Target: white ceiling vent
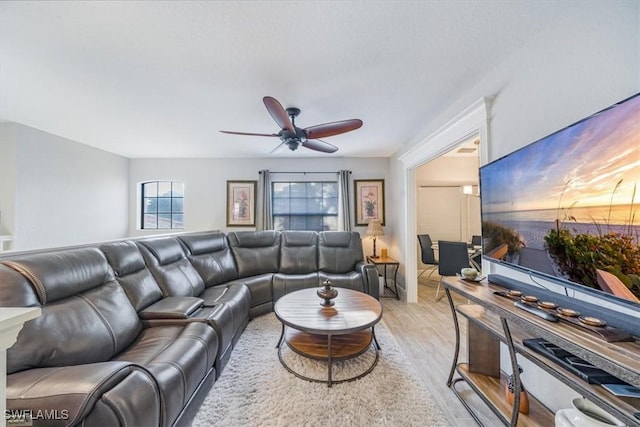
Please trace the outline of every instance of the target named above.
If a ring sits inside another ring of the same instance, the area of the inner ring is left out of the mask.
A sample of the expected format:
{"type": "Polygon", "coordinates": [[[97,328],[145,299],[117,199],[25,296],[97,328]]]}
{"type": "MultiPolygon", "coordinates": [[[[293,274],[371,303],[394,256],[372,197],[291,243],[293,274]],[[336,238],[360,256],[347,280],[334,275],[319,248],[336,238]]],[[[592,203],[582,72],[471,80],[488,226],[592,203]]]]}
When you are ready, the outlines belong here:
{"type": "Polygon", "coordinates": [[[476,151],[476,148],[462,147],[456,151],[456,153],[463,154],[468,154],[472,153],[476,151]]]}

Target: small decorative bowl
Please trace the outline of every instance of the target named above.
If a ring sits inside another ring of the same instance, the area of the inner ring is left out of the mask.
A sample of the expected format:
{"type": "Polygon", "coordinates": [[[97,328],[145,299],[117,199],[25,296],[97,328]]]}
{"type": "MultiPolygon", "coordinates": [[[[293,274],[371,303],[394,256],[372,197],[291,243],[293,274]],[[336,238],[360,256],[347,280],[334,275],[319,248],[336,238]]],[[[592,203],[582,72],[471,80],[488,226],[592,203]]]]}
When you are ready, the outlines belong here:
{"type": "Polygon", "coordinates": [[[525,295],[526,296],[522,296],[521,298],[524,302],[528,302],[533,303],[538,302],[539,299],[537,297],[533,296],[525,295]]]}
{"type": "Polygon", "coordinates": [[[585,324],[592,326],[597,326],[599,327],[606,326],[606,321],[594,317],[586,316],[579,316],[579,321],[585,324]]]}
{"type": "Polygon", "coordinates": [[[539,307],[547,309],[554,309],[558,306],[555,303],[547,301],[539,301],[538,304],[539,307]]]}
{"type": "Polygon", "coordinates": [[[479,273],[476,269],[472,268],[462,268],[461,270],[461,274],[463,278],[468,280],[472,280],[476,279],[479,273]]]}
{"type": "Polygon", "coordinates": [[[508,296],[516,297],[520,297],[522,294],[522,292],[517,290],[511,290],[507,291],[507,293],[508,296]]]}
{"type": "Polygon", "coordinates": [[[564,316],[571,317],[576,317],[580,316],[580,313],[572,309],[559,307],[556,310],[558,313],[564,316]]]}

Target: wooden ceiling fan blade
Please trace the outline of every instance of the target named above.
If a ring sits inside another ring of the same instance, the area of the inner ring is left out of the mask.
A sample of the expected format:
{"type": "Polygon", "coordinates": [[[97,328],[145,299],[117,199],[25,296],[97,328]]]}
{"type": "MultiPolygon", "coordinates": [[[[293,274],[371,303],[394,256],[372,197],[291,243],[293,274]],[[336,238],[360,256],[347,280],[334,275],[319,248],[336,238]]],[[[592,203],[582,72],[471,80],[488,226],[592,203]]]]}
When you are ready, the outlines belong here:
{"type": "Polygon", "coordinates": [[[228,131],[220,130],[221,133],[237,135],[257,136],[276,137],[280,136],[277,134],[272,134],[254,133],[242,132],[228,131]]]}
{"type": "Polygon", "coordinates": [[[355,130],[361,127],[363,124],[362,120],[358,119],[351,119],[349,120],[345,120],[327,123],[306,128],[304,130],[308,139],[314,139],[323,138],[340,134],[355,130]]]}
{"type": "Polygon", "coordinates": [[[294,133],[296,132],[294,127],[289,116],[286,111],[279,102],[274,98],[266,95],[263,99],[266,108],[271,116],[281,129],[286,129],[294,133]]]}
{"type": "Polygon", "coordinates": [[[309,149],[321,152],[329,153],[333,153],[338,151],[338,147],[335,146],[327,142],[316,139],[312,141],[308,139],[302,143],[302,146],[309,149]]]}

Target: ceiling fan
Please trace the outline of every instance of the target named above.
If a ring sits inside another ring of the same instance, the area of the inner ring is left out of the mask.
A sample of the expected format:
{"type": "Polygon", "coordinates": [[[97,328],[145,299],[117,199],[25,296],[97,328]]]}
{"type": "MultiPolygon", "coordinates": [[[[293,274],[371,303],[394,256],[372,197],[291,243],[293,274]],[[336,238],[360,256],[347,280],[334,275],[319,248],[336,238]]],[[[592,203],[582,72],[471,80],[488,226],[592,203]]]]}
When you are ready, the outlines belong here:
{"type": "Polygon", "coordinates": [[[285,145],[292,151],[296,150],[301,146],[313,150],[328,153],[332,153],[337,151],[338,147],[319,139],[344,133],[355,130],[361,127],[363,123],[360,119],[355,119],[345,120],[327,123],[304,128],[300,128],[295,125],[295,119],[300,113],[300,109],[292,107],[285,109],[282,106],[275,98],[268,96],[264,96],[263,101],[268,112],[281,129],[278,133],[268,134],[227,131],[219,131],[227,134],[257,136],[279,137],[281,142],[272,152],[276,151],[280,146],[285,145]]]}

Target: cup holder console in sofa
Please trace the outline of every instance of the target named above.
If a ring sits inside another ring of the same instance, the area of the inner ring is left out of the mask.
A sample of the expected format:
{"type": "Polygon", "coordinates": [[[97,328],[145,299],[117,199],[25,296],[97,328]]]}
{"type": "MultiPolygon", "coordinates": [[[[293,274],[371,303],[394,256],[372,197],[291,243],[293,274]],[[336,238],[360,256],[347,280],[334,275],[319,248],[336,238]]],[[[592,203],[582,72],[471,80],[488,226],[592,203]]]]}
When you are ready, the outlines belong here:
{"type": "Polygon", "coordinates": [[[378,298],[378,281],[376,268],[364,263],[360,236],[357,232],[252,231],[223,233],[213,231],[107,242],[79,247],[4,254],[0,259],[0,306],[41,307],[41,316],[26,323],[16,342],[7,352],[7,410],[63,414],[60,420],[33,419],[33,425],[171,426],[189,424],[214,381],[220,375],[249,319],[272,311],[274,302],[290,291],[319,286],[327,278],[337,286],[359,290],[378,298]]]}

